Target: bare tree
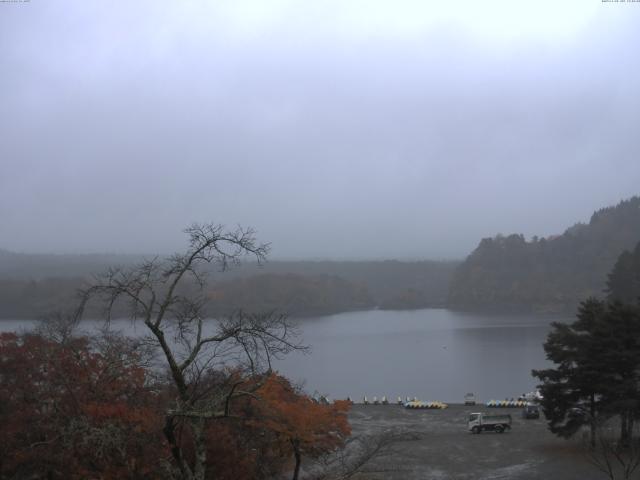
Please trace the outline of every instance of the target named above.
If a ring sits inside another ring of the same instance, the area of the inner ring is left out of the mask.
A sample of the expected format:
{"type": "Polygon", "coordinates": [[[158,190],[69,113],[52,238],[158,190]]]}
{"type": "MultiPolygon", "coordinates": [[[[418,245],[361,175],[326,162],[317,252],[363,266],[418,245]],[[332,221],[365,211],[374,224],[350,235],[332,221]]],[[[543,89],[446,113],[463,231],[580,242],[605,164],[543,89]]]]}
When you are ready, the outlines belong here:
{"type": "Polygon", "coordinates": [[[126,306],[127,317],[144,324],[153,342],[158,346],[175,391],[175,400],[166,414],[164,433],[169,445],[173,462],[170,470],[174,477],[191,480],[204,480],[207,468],[207,453],[205,431],[207,421],[231,416],[233,400],[243,396],[253,396],[263,377],[261,373],[271,371],[271,360],[292,351],[306,348],[297,342],[297,332],[285,316],[273,314],[248,314],[239,312],[220,320],[206,319],[207,291],[207,275],[213,265],[223,271],[236,264],[245,256],[253,256],[259,263],[265,260],[270,246],[256,242],[253,230],[240,228],[228,232],[222,225],[195,224],[185,230],[189,237],[189,246],[186,251],[163,260],[153,258],[130,268],[110,270],[82,292],[77,318],[81,317],[89,301],[97,298],[105,308],[105,318],[108,323],[117,307],[126,306]],[[190,456],[185,450],[179,436],[188,428],[194,451],[190,456]],[[223,368],[231,366],[242,375],[223,375],[223,368]]]}

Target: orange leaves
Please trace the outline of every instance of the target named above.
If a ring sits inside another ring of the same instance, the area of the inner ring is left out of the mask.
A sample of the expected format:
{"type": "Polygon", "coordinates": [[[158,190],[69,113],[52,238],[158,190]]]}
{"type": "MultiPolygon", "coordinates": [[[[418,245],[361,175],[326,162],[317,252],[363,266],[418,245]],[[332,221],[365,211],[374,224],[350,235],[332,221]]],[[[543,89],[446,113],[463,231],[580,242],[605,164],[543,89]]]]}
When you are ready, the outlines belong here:
{"type": "Polygon", "coordinates": [[[210,461],[216,465],[216,479],[262,479],[278,477],[285,471],[295,465],[294,470],[298,472],[302,454],[314,457],[341,447],[351,431],[346,415],[350,407],[348,402],[336,402],[331,405],[320,405],[298,390],[285,378],[273,373],[265,377],[243,378],[236,372],[229,372],[229,383],[239,384],[236,391],[253,392],[252,395],[246,395],[235,398],[231,409],[232,417],[211,424],[208,429],[209,434],[208,453],[210,461]]]}
{"type": "MultiPolygon", "coordinates": [[[[125,479],[159,478],[163,476],[162,459],[169,461],[171,443],[162,433],[174,394],[169,383],[158,383],[149,388],[148,372],[123,339],[112,338],[107,346],[78,337],[62,344],[34,335],[2,334],[0,338],[0,423],[3,433],[0,437],[0,478],[112,478],[125,479]]],[[[278,477],[290,464],[293,453],[299,466],[300,454],[316,456],[341,446],[350,430],[346,414],[349,408],[347,401],[320,406],[279,375],[245,377],[240,371],[211,371],[201,377],[194,393],[204,404],[212,400],[218,410],[228,406],[229,416],[208,419],[206,427],[207,466],[220,480],[261,479],[278,477]],[[228,394],[221,402],[219,392],[228,394]]],[[[190,461],[196,454],[196,439],[189,419],[176,418],[174,422],[175,445],[183,450],[190,461]]]]}
{"type": "Polygon", "coordinates": [[[339,447],[350,433],[350,428],[346,414],[349,408],[349,402],[336,402],[330,405],[324,405],[316,403],[306,395],[296,391],[286,378],[272,374],[265,382],[258,392],[262,401],[254,403],[260,413],[254,423],[256,427],[260,427],[276,433],[288,441],[294,441],[300,446],[300,450],[308,455],[319,454],[339,447]]]}
{"type": "Polygon", "coordinates": [[[133,353],[121,358],[91,349],[87,338],[78,338],[62,344],[34,335],[2,334],[0,338],[0,423],[5,434],[0,437],[0,476],[70,478],[134,478],[140,470],[157,469],[157,456],[162,416],[156,397],[145,387],[146,377],[144,369],[136,367],[133,353]],[[130,463],[130,457],[136,457],[136,462],[130,463]]]}

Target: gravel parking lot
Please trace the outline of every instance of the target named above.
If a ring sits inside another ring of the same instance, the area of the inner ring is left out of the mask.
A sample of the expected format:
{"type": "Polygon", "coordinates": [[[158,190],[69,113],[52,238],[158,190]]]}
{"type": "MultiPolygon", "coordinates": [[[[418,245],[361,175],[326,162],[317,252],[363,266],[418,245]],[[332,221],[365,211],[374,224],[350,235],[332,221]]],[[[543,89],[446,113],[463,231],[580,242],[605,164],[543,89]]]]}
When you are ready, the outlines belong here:
{"type": "Polygon", "coordinates": [[[419,433],[419,439],[394,445],[392,455],[378,459],[373,468],[385,469],[384,473],[374,474],[371,478],[400,479],[548,479],[579,480],[602,479],[606,477],[590,464],[583,448],[581,439],[564,440],[556,437],[548,431],[543,417],[536,420],[522,419],[520,408],[490,409],[480,405],[474,406],[452,405],[444,410],[409,410],[397,405],[353,405],[350,418],[354,434],[370,434],[399,429],[419,433]],[[512,430],[502,434],[487,432],[477,435],[469,433],[466,428],[467,419],[470,412],[483,412],[499,414],[511,414],[513,419],[512,430]]]}

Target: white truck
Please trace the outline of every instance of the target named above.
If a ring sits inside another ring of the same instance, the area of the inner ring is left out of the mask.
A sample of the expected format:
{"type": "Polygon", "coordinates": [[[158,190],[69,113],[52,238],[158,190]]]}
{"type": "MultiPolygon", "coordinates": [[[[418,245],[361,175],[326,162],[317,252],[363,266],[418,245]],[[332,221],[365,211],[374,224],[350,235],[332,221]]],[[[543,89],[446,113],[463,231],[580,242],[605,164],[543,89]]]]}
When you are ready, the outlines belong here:
{"type": "Polygon", "coordinates": [[[479,434],[483,431],[493,431],[497,433],[502,433],[506,430],[511,429],[511,421],[512,423],[511,415],[507,414],[503,415],[490,415],[482,413],[471,413],[468,422],[468,430],[475,434],[479,434]]]}

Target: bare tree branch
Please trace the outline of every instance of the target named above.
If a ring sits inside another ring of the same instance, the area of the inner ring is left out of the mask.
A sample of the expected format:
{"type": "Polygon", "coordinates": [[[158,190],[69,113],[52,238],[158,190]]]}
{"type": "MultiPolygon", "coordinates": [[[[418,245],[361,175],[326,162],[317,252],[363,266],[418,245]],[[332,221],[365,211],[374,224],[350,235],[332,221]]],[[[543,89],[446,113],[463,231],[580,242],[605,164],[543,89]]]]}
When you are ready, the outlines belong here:
{"type": "Polygon", "coordinates": [[[237,312],[224,319],[206,321],[207,287],[207,273],[203,267],[210,264],[217,264],[221,271],[239,263],[242,257],[251,256],[259,263],[265,261],[270,245],[257,243],[254,230],[239,228],[227,232],[223,226],[214,224],[194,224],[185,230],[190,244],[184,253],[175,254],[163,261],[153,258],[128,269],[110,269],[80,293],[80,304],[73,321],[82,317],[89,303],[96,300],[103,305],[106,323],[112,318],[113,313],[124,306],[127,315],[133,321],[141,319],[161,352],[176,391],[175,405],[167,413],[164,432],[180,475],[184,479],[205,480],[206,450],[204,443],[204,421],[231,416],[231,401],[240,397],[253,397],[261,384],[260,372],[271,371],[272,361],[295,350],[307,350],[297,339],[298,332],[286,316],[272,312],[264,314],[237,312]],[[240,380],[212,382],[213,366],[231,364],[237,369],[245,367],[245,373],[254,377],[249,387],[240,380]],[[195,446],[195,458],[186,458],[181,449],[180,430],[186,426],[190,428],[195,446]]]}
{"type": "Polygon", "coordinates": [[[372,478],[370,474],[381,474],[400,471],[401,467],[397,465],[390,465],[380,466],[380,461],[395,454],[394,448],[401,443],[420,440],[422,436],[418,433],[404,430],[388,430],[379,433],[361,436],[353,436],[347,439],[343,448],[321,458],[319,462],[319,471],[310,476],[315,480],[346,480],[363,475],[367,478],[372,478]]]}

